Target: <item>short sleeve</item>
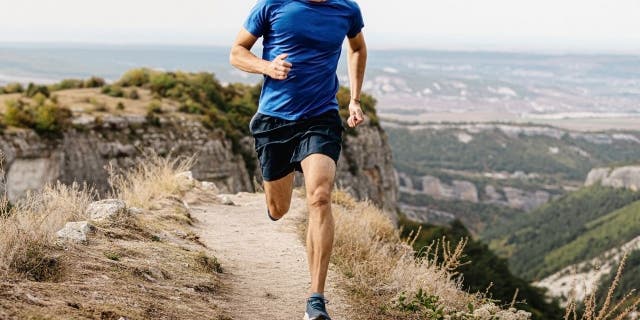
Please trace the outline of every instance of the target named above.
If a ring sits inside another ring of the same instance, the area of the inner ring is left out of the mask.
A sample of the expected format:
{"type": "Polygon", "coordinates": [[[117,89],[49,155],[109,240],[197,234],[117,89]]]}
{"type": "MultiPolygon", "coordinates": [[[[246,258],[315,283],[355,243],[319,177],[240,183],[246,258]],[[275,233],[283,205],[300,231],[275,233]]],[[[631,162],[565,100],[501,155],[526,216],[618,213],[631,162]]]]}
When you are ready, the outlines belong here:
{"type": "Polygon", "coordinates": [[[255,6],[252,9],[244,24],[244,28],[253,35],[259,38],[264,35],[268,21],[267,0],[259,0],[255,6]]]}
{"type": "Polygon", "coordinates": [[[350,39],[358,35],[361,31],[364,26],[364,23],[361,11],[359,6],[354,2],[354,12],[351,21],[351,25],[347,35],[350,39]]]}

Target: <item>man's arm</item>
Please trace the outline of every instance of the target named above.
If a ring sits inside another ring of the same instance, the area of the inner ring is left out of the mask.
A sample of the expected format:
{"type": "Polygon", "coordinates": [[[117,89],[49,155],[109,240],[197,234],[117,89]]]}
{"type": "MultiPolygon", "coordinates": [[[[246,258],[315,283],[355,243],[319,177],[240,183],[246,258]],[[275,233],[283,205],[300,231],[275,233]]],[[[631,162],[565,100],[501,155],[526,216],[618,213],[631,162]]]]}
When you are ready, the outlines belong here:
{"type": "Polygon", "coordinates": [[[251,73],[263,74],[277,80],[282,80],[286,79],[292,66],[289,62],[285,61],[287,54],[281,54],[272,61],[267,61],[257,57],[250,51],[258,38],[243,28],[239,33],[231,49],[230,56],[230,63],[237,68],[243,71],[251,73]]]}
{"type": "Polygon", "coordinates": [[[351,99],[349,106],[350,117],[348,118],[347,122],[350,127],[356,127],[364,121],[363,113],[360,104],[361,90],[365,72],[367,56],[367,49],[362,31],[359,34],[352,38],[348,38],[348,69],[350,85],[351,99]]]}

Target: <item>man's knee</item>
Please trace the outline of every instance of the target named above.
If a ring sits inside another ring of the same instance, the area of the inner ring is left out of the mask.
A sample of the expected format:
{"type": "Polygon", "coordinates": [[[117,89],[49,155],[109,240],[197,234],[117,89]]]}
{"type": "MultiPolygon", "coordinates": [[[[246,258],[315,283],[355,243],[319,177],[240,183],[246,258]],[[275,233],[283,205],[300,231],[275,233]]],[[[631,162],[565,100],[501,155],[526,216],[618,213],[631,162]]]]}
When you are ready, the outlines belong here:
{"type": "Polygon", "coordinates": [[[307,195],[310,207],[319,209],[323,209],[329,206],[331,201],[331,190],[330,186],[321,186],[309,191],[307,195]]]}
{"type": "Polygon", "coordinates": [[[280,219],[281,218],[288,212],[290,207],[290,203],[281,203],[277,201],[271,200],[268,204],[269,215],[270,214],[272,218],[276,219],[280,219]]]}

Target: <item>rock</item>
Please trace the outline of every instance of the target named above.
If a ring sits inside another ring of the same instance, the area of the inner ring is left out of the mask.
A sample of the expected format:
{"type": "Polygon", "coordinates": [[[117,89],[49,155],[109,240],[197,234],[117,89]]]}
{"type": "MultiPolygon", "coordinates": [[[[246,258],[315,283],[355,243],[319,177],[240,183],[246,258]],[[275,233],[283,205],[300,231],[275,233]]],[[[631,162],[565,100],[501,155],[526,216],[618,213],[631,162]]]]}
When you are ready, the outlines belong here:
{"type": "Polygon", "coordinates": [[[68,222],[64,227],[64,228],[58,231],[57,234],[59,240],[68,241],[66,240],[75,242],[82,243],[86,242],[88,234],[92,231],[93,227],[89,222],[85,221],[81,221],[79,222],[68,222]]]}
{"type": "Polygon", "coordinates": [[[612,169],[610,168],[597,168],[590,171],[584,185],[589,186],[600,182],[602,185],[617,188],[624,188],[636,191],[640,190],[640,166],[626,166],[612,169]]]}
{"type": "Polygon", "coordinates": [[[105,200],[97,201],[90,204],[86,210],[86,214],[91,220],[96,221],[102,221],[115,218],[118,214],[126,212],[126,204],[124,201],[117,199],[107,199],[105,200]]]}
{"type": "Polygon", "coordinates": [[[222,195],[218,196],[218,198],[221,203],[221,204],[225,205],[234,206],[235,204],[231,198],[227,195],[222,195]]]}
{"type": "Polygon", "coordinates": [[[507,199],[507,202],[510,207],[526,211],[530,211],[539,207],[549,201],[551,196],[548,192],[539,190],[534,192],[532,191],[525,191],[520,189],[509,187],[504,187],[503,190],[507,199]]]}
{"type": "Polygon", "coordinates": [[[214,182],[203,181],[201,184],[202,189],[206,190],[207,191],[212,191],[215,193],[219,193],[220,190],[219,189],[214,182]]]}

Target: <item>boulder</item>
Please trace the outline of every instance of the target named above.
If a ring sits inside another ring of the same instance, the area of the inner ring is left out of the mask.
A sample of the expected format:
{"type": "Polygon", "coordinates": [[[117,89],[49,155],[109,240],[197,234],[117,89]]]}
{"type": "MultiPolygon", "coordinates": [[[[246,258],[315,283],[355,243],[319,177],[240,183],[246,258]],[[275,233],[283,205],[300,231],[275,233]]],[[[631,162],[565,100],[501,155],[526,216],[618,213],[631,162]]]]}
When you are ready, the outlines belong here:
{"type": "Polygon", "coordinates": [[[58,231],[57,234],[59,240],[76,242],[83,243],[87,241],[88,234],[92,231],[93,227],[89,222],[85,221],[80,221],[78,222],[68,222],[64,227],[64,228],[58,231]]]}
{"type": "Polygon", "coordinates": [[[86,210],[86,214],[91,220],[96,221],[103,221],[114,218],[118,215],[126,212],[126,204],[124,201],[117,199],[107,199],[105,200],[97,201],[90,204],[86,210]]]}

